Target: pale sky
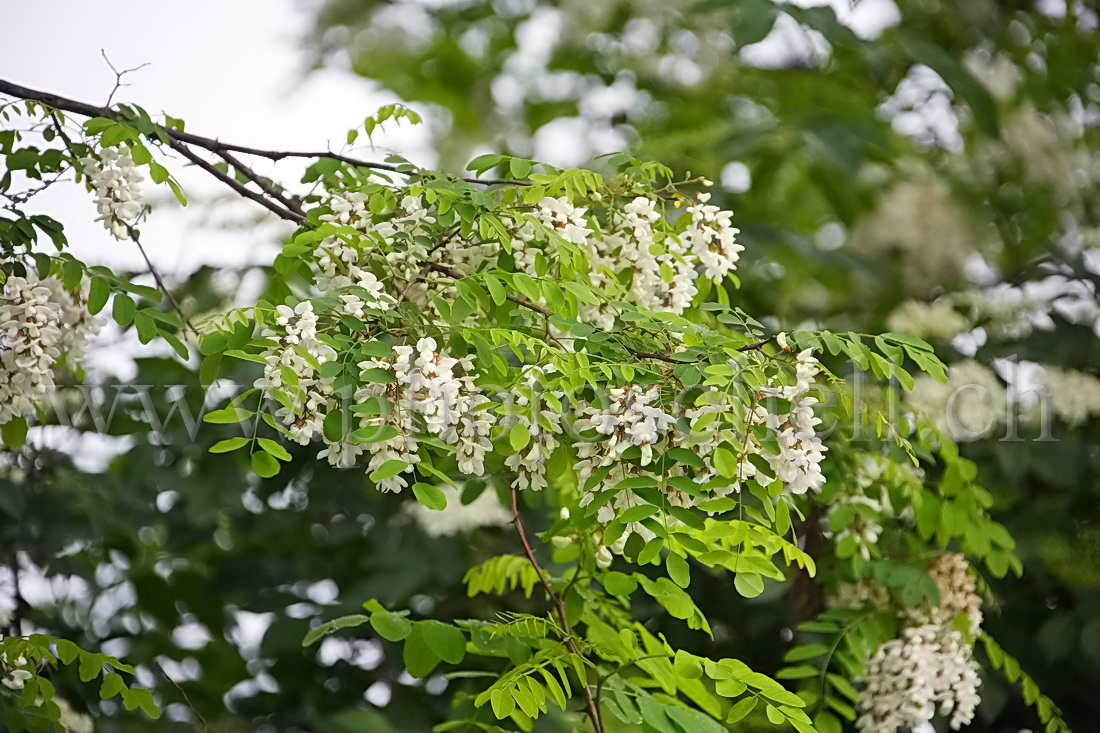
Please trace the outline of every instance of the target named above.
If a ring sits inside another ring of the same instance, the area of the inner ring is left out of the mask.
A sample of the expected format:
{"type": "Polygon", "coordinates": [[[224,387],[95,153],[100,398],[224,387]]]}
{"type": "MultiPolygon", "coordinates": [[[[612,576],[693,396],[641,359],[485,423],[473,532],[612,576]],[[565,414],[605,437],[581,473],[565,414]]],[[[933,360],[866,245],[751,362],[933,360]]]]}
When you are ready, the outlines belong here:
{"type": "MultiPolygon", "coordinates": [[[[6,39],[0,46],[0,79],[94,104],[104,104],[116,78],[101,54],[103,50],[119,70],[149,64],[125,77],[129,86],[116,93],[115,101],[138,103],[155,116],[163,111],[186,121],[188,131],[252,146],[279,149],[341,147],[348,129],[361,125],[363,118],[395,97],[378,92],[377,85],[341,70],[325,70],[306,76],[298,39],[310,30],[313,3],[290,0],[193,0],[183,4],[144,0],[112,0],[109,4],[65,0],[1,0],[6,39]]],[[[166,188],[146,182],[145,194],[165,203],[143,224],[143,242],[158,266],[170,271],[190,269],[199,264],[233,264],[270,258],[280,228],[224,232],[201,224],[209,217],[200,200],[223,191],[202,171],[186,170],[179,159],[161,160],[179,178],[195,202],[181,213],[166,188]]],[[[74,253],[89,263],[140,269],[140,255],[130,243],[114,241],[95,219],[94,199],[79,186],[59,184],[35,199],[34,210],[52,213],[67,226],[74,253]]],[[[380,139],[422,165],[434,164],[426,131],[407,128],[380,139]]],[[[293,184],[301,168],[293,162],[279,165],[280,178],[293,184]]],[[[246,201],[231,209],[245,218],[263,210],[246,201]]]]}

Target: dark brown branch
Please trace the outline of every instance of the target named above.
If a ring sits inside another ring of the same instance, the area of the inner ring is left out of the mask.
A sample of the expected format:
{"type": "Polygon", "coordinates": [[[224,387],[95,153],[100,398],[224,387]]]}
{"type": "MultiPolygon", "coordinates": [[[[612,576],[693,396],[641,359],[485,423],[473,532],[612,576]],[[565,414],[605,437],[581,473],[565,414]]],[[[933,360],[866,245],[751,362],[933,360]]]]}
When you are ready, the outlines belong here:
{"type": "MultiPolygon", "coordinates": [[[[219,155],[223,152],[240,153],[277,161],[289,158],[327,158],[355,166],[390,172],[403,173],[398,165],[366,161],[326,151],[313,152],[295,151],[272,151],[233,144],[158,125],[167,136],[176,141],[197,146],[219,155]]],[[[106,107],[99,107],[50,93],[28,88],[0,79],[0,93],[6,94],[24,99],[37,101],[55,108],[89,117],[117,118],[118,114],[106,107]]],[[[488,179],[459,177],[459,179],[470,183],[488,185],[530,185],[526,182],[510,179],[488,179]]]]}
{"type": "Polygon", "coordinates": [[[223,160],[252,181],[269,196],[275,199],[290,211],[305,218],[305,212],[296,198],[284,194],[283,190],[270,179],[260,175],[243,163],[229,152],[222,151],[218,154],[223,160]]]}
{"type": "Polygon", "coordinates": [[[203,731],[208,731],[208,725],[205,719],[192,704],[187,694],[183,689],[164,669],[158,660],[154,659],[154,662],[165,679],[173,685],[181,695],[186,705],[201,724],[203,731]]]}
{"type": "MultiPolygon", "coordinates": [[[[528,542],[519,514],[517,499],[517,491],[514,486],[510,489],[513,521],[523,546],[525,555],[534,568],[542,586],[555,608],[558,617],[561,623],[564,634],[563,642],[570,653],[579,656],[576,648],[572,640],[573,633],[567,618],[565,603],[552,589],[528,542]]],[[[587,683],[582,680],[582,688],[584,692],[586,712],[591,720],[595,733],[602,733],[602,724],[598,708],[587,683]]]]}
{"type": "Polygon", "coordinates": [[[192,162],[215,177],[241,195],[258,203],[282,218],[300,224],[305,221],[305,217],[287,209],[246,187],[229,174],[224,173],[211,163],[195,153],[186,145],[175,139],[169,139],[169,145],[175,150],[192,162]]]}
{"type": "Polygon", "coordinates": [[[128,233],[131,239],[137,246],[148,268],[149,272],[153,277],[158,288],[162,292],[169,302],[180,318],[182,323],[197,337],[199,332],[190,321],[166,285],[158,271],[153,264],[138,237],[137,233],[131,225],[127,223],[125,225],[128,233]]]}

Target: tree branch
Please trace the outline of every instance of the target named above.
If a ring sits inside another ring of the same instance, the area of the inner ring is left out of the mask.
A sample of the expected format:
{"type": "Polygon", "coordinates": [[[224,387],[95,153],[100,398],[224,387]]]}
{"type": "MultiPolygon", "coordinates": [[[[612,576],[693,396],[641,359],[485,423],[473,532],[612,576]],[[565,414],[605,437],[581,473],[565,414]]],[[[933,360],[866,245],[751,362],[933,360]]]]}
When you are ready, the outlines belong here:
{"type": "Polygon", "coordinates": [[[169,145],[175,150],[192,162],[215,177],[241,195],[260,204],[280,217],[298,224],[305,222],[305,216],[286,209],[258,193],[249,189],[238,181],[234,177],[222,172],[218,168],[195,153],[183,143],[175,139],[169,139],[169,145]]]}
{"type": "Polygon", "coordinates": [[[168,288],[146,252],[138,237],[137,233],[131,225],[127,223],[125,225],[128,233],[131,239],[138,248],[148,268],[149,272],[153,277],[159,290],[163,293],[173,308],[179,316],[182,322],[197,338],[199,334],[197,330],[188,318],[168,288]]]}
{"type": "MultiPolygon", "coordinates": [[[[565,604],[554,592],[549,584],[541,567],[538,562],[528,541],[519,515],[517,499],[517,491],[513,485],[510,490],[513,521],[523,546],[525,555],[536,571],[541,584],[555,608],[564,632],[563,642],[570,653],[579,656],[576,648],[572,640],[573,633],[567,618],[565,604]]],[[[586,712],[592,722],[595,733],[603,733],[602,724],[599,711],[588,684],[582,681],[582,688],[584,692],[586,712]]]]}
{"type": "Polygon", "coordinates": [[[301,216],[305,219],[305,212],[296,198],[285,195],[282,189],[276,185],[269,178],[259,175],[229,152],[222,151],[217,154],[229,164],[256,184],[269,196],[275,199],[290,211],[301,216]]]}
{"type": "MultiPolygon", "coordinates": [[[[245,154],[277,161],[289,158],[327,158],[355,166],[396,173],[405,173],[396,165],[362,160],[327,151],[310,152],[302,151],[272,151],[228,143],[163,126],[157,125],[168,137],[176,141],[197,146],[219,155],[224,152],[245,154]]],[[[118,118],[117,113],[106,107],[99,107],[46,92],[25,87],[0,79],[0,93],[6,94],[28,100],[34,100],[55,108],[88,117],[118,118]]],[[[527,182],[510,179],[490,179],[458,177],[458,179],[474,184],[491,185],[531,185],[527,182]]]]}

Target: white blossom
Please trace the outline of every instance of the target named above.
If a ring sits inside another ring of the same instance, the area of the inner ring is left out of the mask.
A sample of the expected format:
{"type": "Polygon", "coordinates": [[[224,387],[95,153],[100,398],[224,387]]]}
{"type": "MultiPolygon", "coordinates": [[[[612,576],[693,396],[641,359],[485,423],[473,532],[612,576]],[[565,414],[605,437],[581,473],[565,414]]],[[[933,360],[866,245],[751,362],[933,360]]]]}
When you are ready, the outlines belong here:
{"type": "Polygon", "coordinates": [[[734,269],[743,247],[734,240],[739,231],[731,225],[732,212],[721,210],[717,207],[706,203],[710,198],[710,193],[700,193],[697,197],[700,202],[687,208],[691,216],[691,223],[682,235],[682,239],[702,264],[704,276],[719,283],[728,273],[734,269]]]}
{"type": "Polygon", "coordinates": [[[957,440],[973,440],[987,435],[998,425],[1005,421],[1008,408],[1008,397],[1003,384],[989,368],[974,360],[965,360],[951,366],[948,372],[948,381],[944,385],[927,375],[919,375],[906,399],[914,411],[934,424],[937,429],[957,440]]]}
{"type": "Polygon", "coordinates": [[[33,671],[27,659],[23,656],[11,657],[6,652],[0,655],[0,683],[12,690],[18,691],[24,688],[26,681],[34,677],[33,671]]]}
{"type": "Polygon", "coordinates": [[[48,396],[54,390],[53,365],[60,358],[63,341],[64,309],[62,304],[53,300],[55,289],[31,275],[27,277],[10,276],[4,284],[0,300],[0,402],[0,425],[17,416],[28,416],[34,413],[36,403],[48,396]]]}
{"type": "Polygon", "coordinates": [[[132,225],[144,208],[140,187],[143,177],[132,159],[129,147],[123,144],[116,147],[106,147],[79,160],[96,194],[96,202],[99,215],[95,221],[103,221],[106,228],[118,239],[129,239],[128,225],[132,225]]]}
{"type": "Polygon", "coordinates": [[[593,233],[586,219],[587,209],[573,206],[565,196],[557,198],[545,197],[538,203],[535,214],[539,221],[569,242],[586,248],[593,233]]]}
{"type": "Polygon", "coordinates": [[[822,421],[814,415],[813,407],[819,400],[805,394],[811,387],[818,369],[818,363],[808,350],[799,353],[796,359],[796,380],[794,385],[779,387],[767,387],[761,390],[762,394],[789,400],[792,404],[790,412],[785,414],[770,413],[763,405],[758,405],[753,412],[754,421],[769,428],[775,434],[778,445],[778,453],[762,452],[770,467],[791,493],[800,494],[812,489],[817,490],[826,482],[820,466],[827,448],[816,434],[815,427],[822,421]]]}
{"type": "Polygon", "coordinates": [[[968,646],[962,641],[960,632],[934,624],[905,628],[900,638],[884,642],[865,664],[864,673],[866,684],[859,697],[860,716],[855,725],[863,733],[894,733],[900,729],[926,724],[934,717],[938,703],[940,715],[950,715],[949,727],[956,730],[972,720],[978,701],[977,688],[980,684],[977,674],[977,666],[968,646]]]}
{"type": "Polygon", "coordinates": [[[318,319],[310,301],[302,301],[293,308],[283,305],[277,306],[275,324],[278,329],[266,328],[263,333],[264,338],[273,339],[277,344],[264,352],[264,375],[255,381],[254,387],[268,392],[277,390],[286,396],[290,406],[282,405],[276,412],[276,417],[286,426],[288,437],[302,445],[308,444],[313,438],[323,433],[323,418],[333,403],[331,378],[321,378],[311,359],[321,365],[336,358],[336,352],[317,337],[318,319]]]}

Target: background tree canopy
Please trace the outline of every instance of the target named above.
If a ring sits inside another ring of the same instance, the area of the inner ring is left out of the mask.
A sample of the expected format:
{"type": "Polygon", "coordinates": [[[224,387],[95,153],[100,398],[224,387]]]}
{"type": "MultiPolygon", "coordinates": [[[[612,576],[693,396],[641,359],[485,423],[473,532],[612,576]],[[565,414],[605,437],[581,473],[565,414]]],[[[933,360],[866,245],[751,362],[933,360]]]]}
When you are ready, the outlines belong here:
{"type": "MultiPolygon", "coordinates": [[[[1023,576],[983,577],[1003,606],[986,609],[985,627],[1063,709],[1068,723],[1085,731],[1100,714],[1094,691],[1100,683],[1100,384],[1095,377],[1100,359],[1100,209],[1097,205],[1100,48],[1096,11],[1083,2],[864,1],[842,11],[760,0],[681,2],[441,2],[335,0],[324,5],[306,45],[319,65],[345,63],[424,113],[445,169],[460,170],[471,156],[490,151],[611,171],[606,153],[620,150],[716,181],[713,203],[735,210],[743,251],[737,304],[775,330],[905,331],[928,339],[952,369],[952,382],[986,384],[991,400],[969,410],[971,439],[961,447],[996,500],[990,514],[1016,538],[1023,576]]],[[[68,452],[28,446],[0,477],[0,547],[9,548],[8,567],[48,579],[17,610],[30,624],[123,659],[185,720],[188,706],[202,714],[209,730],[424,731],[449,715],[443,678],[412,679],[399,653],[377,639],[332,637],[303,653],[301,641],[318,620],[360,611],[364,598],[445,620],[484,617],[517,608],[515,597],[467,596],[463,573],[476,561],[517,550],[513,532],[489,527],[456,536],[432,534],[410,512],[371,489],[361,472],[336,470],[295,445],[279,476],[260,480],[238,454],[207,451],[235,434],[232,426],[205,425],[194,433],[180,414],[198,414],[201,374],[170,358],[144,357],[133,379],[120,383],[110,432],[128,445],[102,473],[83,471],[68,452]],[[167,385],[191,385],[187,409],[168,419],[177,393],[167,385]],[[150,426],[150,400],[164,424],[150,426]]],[[[823,600],[795,582],[747,600],[719,577],[697,573],[694,600],[718,630],[713,641],[692,633],[646,596],[635,598],[634,613],[675,647],[718,658],[733,656],[770,675],[780,668],[793,627],[819,610],[823,600]]],[[[204,269],[183,277],[175,295],[195,314],[230,306],[240,283],[268,282],[266,295],[279,300],[271,268],[248,268],[231,277],[204,269]]],[[[988,676],[973,730],[1016,730],[1040,724],[1003,678],[988,676]]],[[[193,723],[142,720],[104,702],[119,717],[97,720],[97,730],[190,729],[193,723]]],[[[56,685],[85,709],[102,704],[74,670],[59,670],[56,685]]],[[[948,396],[919,378],[910,405],[935,415],[948,396]]],[[[250,384],[255,367],[226,359],[218,378],[250,384]]],[[[545,530],[540,496],[528,497],[531,526],[545,530]]],[[[775,729],[760,711],[733,730],[775,729]]],[[[70,416],[79,430],[95,431],[96,414],[70,416]]],[[[518,602],[538,614],[546,605],[537,595],[518,602]]],[[[539,730],[568,730],[552,717],[539,730]]]]}
{"type": "MultiPolygon", "coordinates": [[[[855,1],[848,7],[750,0],[647,2],[461,2],[434,4],[329,0],[310,43],[319,64],[346,64],[409,101],[424,103],[445,162],[488,148],[574,162],[628,145],[633,153],[721,181],[715,197],[735,211],[744,244],[741,301],[752,313],[771,314],[781,325],[828,324],[872,331],[893,327],[930,338],[944,360],[998,365],[991,383],[1022,392],[1047,385],[1056,415],[1052,442],[1035,442],[1036,428],[1023,426],[1017,442],[999,419],[986,436],[963,446],[998,499],[992,514],[1011,529],[1025,564],[1025,576],[993,583],[1005,607],[989,619],[990,627],[1084,727],[1098,714],[1089,692],[1100,680],[1100,577],[1098,405],[1100,241],[1098,123],[1100,112],[1100,46],[1096,8],[1084,2],[855,1]],[[1093,378],[1074,382],[1061,369],[1087,373],[1093,378]]],[[[1027,726],[1026,715],[1012,704],[998,713],[987,701],[989,730],[1027,726]]]]}

